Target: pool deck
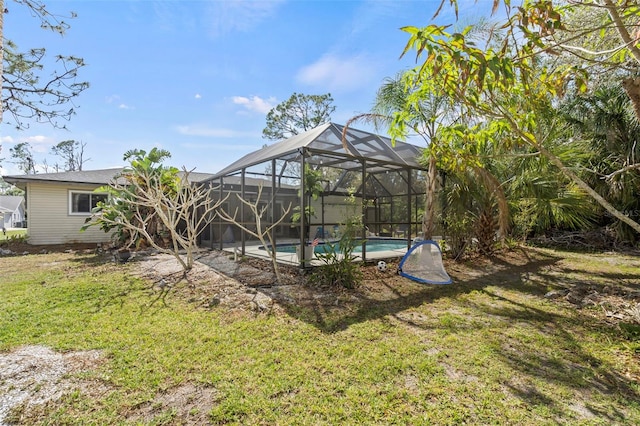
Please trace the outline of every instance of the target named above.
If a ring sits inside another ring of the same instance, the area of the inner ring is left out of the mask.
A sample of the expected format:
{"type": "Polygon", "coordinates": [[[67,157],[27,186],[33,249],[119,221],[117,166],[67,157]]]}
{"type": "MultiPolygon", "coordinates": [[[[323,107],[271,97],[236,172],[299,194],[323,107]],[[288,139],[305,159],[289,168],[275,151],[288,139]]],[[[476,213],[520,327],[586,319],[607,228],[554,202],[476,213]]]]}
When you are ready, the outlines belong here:
{"type": "MultiPolygon", "coordinates": [[[[366,261],[373,261],[383,259],[400,258],[406,254],[407,247],[400,249],[378,251],[366,251],[366,261]]],[[[245,251],[244,255],[262,259],[271,260],[267,251],[260,248],[263,245],[258,241],[247,241],[245,244],[245,251]]],[[[276,252],[277,259],[278,263],[297,266],[299,262],[297,253],[276,252]]],[[[229,245],[222,250],[231,254],[235,253],[238,257],[242,256],[241,251],[241,247],[236,245],[229,245]]],[[[308,262],[309,266],[323,266],[322,261],[313,256],[310,262],[308,262]]],[[[278,239],[277,244],[299,244],[299,240],[287,239],[289,240],[282,240],[278,239]]],[[[362,261],[361,253],[353,253],[356,257],[356,261],[362,261]]]]}

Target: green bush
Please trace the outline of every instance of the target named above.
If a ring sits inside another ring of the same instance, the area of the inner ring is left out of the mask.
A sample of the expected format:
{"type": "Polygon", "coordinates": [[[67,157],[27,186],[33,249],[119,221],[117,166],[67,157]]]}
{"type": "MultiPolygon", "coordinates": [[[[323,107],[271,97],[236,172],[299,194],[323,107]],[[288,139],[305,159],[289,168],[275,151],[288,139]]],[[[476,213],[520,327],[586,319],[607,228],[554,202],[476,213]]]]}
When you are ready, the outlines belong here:
{"type": "Polygon", "coordinates": [[[353,221],[348,221],[345,225],[345,232],[337,243],[326,242],[324,246],[325,250],[321,253],[316,253],[316,257],[324,264],[314,269],[310,278],[311,283],[319,285],[334,285],[352,289],[358,287],[362,281],[362,272],[359,264],[353,262],[358,258],[353,253],[355,248],[363,242],[356,238],[356,234],[359,227],[357,222],[353,221]]]}

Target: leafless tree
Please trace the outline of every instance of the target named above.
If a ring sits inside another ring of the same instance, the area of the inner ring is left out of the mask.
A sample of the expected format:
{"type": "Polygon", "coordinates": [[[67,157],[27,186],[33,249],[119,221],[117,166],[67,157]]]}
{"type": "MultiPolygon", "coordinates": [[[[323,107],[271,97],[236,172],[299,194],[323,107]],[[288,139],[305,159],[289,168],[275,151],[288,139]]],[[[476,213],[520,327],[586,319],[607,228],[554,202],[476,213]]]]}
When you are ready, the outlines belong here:
{"type": "Polygon", "coordinates": [[[248,207],[252,213],[255,219],[255,231],[249,228],[236,219],[238,211],[237,208],[232,216],[227,212],[222,209],[218,209],[217,212],[220,218],[237,226],[258,239],[268,252],[272,262],[277,281],[281,283],[281,276],[277,261],[277,254],[273,236],[273,231],[287,216],[291,209],[291,203],[286,209],[284,208],[279,219],[267,226],[263,221],[263,217],[267,210],[268,206],[266,205],[259,206],[262,192],[261,184],[258,189],[257,197],[255,202],[251,202],[244,199],[238,194],[236,194],[241,203],[248,207]]]}
{"type": "Polygon", "coordinates": [[[171,176],[175,180],[168,182],[167,178],[159,179],[157,173],[124,173],[107,187],[98,190],[110,192],[109,203],[93,215],[94,222],[84,225],[84,229],[92,225],[99,225],[104,229],[116,229],[127,232],[129,236],[129,246],[142,238],[151,246],[160,252],[174,256],[182,267],[185,274],[192,269],[194,262],[194,254],[198,252],[197,239],[198,235],[215,217],[216,208],[227,198],[214,202],[209,195],[211,189],[204,186],[190,183],[189,177],[191,172],[183,168],[182,173],[176,173],[171,176]],[[157,233],[166,235],[168,244],[164,245],[157,237],[157,233]]]}

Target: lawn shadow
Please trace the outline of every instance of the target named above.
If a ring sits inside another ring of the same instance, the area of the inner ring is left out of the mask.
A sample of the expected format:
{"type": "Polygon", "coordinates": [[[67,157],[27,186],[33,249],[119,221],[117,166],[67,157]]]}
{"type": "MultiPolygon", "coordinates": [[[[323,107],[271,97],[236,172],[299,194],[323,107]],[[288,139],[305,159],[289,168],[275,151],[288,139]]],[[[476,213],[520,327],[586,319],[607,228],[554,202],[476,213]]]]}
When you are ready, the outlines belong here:
{"type": "Polygon", "coordinates": [[[353,324],[382,318],[389,315],[393,316],[403,311],[436,301],[442,298],[453,298],[495,285],[537,295],[544,294],[544,290],[527,279],[529,275],[554,265],[562,258],[546,253],[537,253],[535,258],[527,257],[511,262],[507,259],[500,259],[475,265],[465,265],[457,266],[451,263],[449,273],[453,280],[453,285],[424,285],[396,275],[392,278],[382,275],[378,279],[365,281],[361,288],[336,294],[325,295],[320,289],[307,288],[308,295],[302,303],[298,300],[285,301],[280,303],[290,315],[310,323],[327,333],[334,333],[344,330],[353,324]]]}
{"type": "Polygon", "coordinates": [[[497,294],[486,289],[482,292],[499,303],[488,305],[475,304],[475,308],[484,315],[503,317],[504,331],[501,335],[502,344],[499,349],[493,351],[495,358],[506,366],[507,371],[517,372],[504,385],[508,392],[524,401],[531,406],[540,405],[555,411],[559,414],[566,412],[567,401],[541,389],[535,384],[542,381],[548,389],[549,385],[570,388],[576,398],[572,403],[574,411],[585,418],[595,417],[612,422],[620,422],[626,419],[624,412],[612,405],[608,405],[606,410],[588,402],[593,394],[607,395],[616,394],[630,401],[638,401],[640,396],[635,388],[638,385],[621,371],[620,366],[609,363],[592,354],[588,349],[589,343],[581,340],[575,336],[588,336],[595,331],[616,340],[613,330],[608,331],[594,321],[593,317],[583,314],[578,308],[571,314],[553,313],[497,294]],[[527,331],[525,337],[509,332],[510,328],[524,326],[527,331]]]}

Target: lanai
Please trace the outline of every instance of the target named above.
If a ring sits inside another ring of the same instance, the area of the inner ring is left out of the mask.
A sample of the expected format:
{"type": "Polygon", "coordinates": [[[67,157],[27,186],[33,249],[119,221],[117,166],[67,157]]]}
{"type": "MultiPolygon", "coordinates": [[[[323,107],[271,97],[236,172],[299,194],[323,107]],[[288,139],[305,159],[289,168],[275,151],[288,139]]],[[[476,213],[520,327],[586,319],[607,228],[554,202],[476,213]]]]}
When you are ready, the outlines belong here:
{"type": "MultiPolygon", "coordinates": [[[[292,205],[284,221],[275,231],[276,244],[295,242],[301,246],[316,238],[329,240],[337,237],[347,216],[359,215],[363,220],[362,237],[373,236],[380,238],[403,238],[408,248],[413,237],[420,234],[425,191],[425,168],[418,162],[422,148],[398,141],[393,147],[390,139],[376,134],[351,128],[345,132],[347,151],[342,144],[343,125],[326,123],[316,128],[267,146],[246,155],[213,176],[208,182],[215,197],[223,198],[231,193],[224,206],[230,213],[237,212],[237,219],[250,226],[255,221],[246,207],[238,201],[236,195],[266,208],[263,223],[270,224],[282,215],[287,206],[292,205]],[[320,191],[316,200],[310,195],[309,183],[313,174],[320,177],[320,191]],[[295,211],[308,212],[312,214],[295,215],[295,211]],[[261,186],[261,198],[257,200],[258,190],[261,186]]],[[[236,246],[244,256],[248,244],[255,243],[242,230],[217,218],[202,234],[201,244],[219,248],[236,246]]],[[[363,261],[367,259],[366,244],[362,252],[363,261]]],[[[304,254],[299,263],[304,264],[304,254]]]]}

